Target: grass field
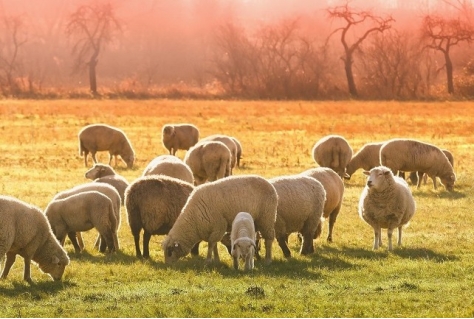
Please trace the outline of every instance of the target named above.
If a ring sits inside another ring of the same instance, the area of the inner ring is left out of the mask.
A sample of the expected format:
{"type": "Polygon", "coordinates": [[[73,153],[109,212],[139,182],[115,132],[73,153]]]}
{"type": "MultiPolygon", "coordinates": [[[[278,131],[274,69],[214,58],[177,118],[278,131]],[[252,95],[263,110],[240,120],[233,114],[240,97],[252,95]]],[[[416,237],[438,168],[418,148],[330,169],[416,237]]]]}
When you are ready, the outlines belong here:
{"type": "MultiPolygon", "coordinates": [[[[415,216],[404,234],[404,246],[388,253],[385,246],[376,252],[372,250],[373,230],[357,215],[357,204],[366,179],[359,169],[346,184],[344,203],[334,229],[334,243],[326,244],[327,228],[323,226],[322,238],[315,241],[316,254],[309,256],[299,256],[296,236],[289,237],[293,258],[286,261],[275,241],[273,263],[268,266],[256,261],[256,268],[250,273],[236,272],[224,247],[220,245],[221,265],[205,266],[203,247],[199,258],[188,256],[172,267],[164,266],[161,248],[162,236],[153,236],[150,245],[151,260],[143,261],[136,258],[124,207],[119,237],[123,249],[117,254],[105,255],[93,250],[96,231],[85,233],[86,251],[77,255],[68,241],[65,246],[71,261],[60,284],[32,265],[32,278],[36,283],[33,287],[23,281],[23,258],[18,258],[6,280],[0,280],[0,317],[474,317],[474,212],[473,166],[474,156],[474,104],[470,102],[294,102],[182,101],[160,100],[135,101],[117,100],[92,101],[88,100],[22,101],[0,101],[0,158],[1,194],[11,195],[44,209],[57,192],[88,181],[83,177],[86,169],[78,151],[77,133],[83,126],[93,123],[105,123],[122,128],[130,138],[137,155],[136,166],[129,171],[121,161],[116,170],[131,182],[138,177],[151,159],[167,152],[161,143],[161,127],[166,123],[189,122],[199,126],[202,138],[216,132],[236,136],[243,145],[242,167],[234,174],[257,174],[267,178],[301,172],[316,165],[311,158],[311,148],[318,139],[329,134],[343,134],[356,152],[365,143],[400,137],[415,138],[450,150],[454,154],[457,179],[454,192],[449,193],[441,186],[435,192],[430,180],[418,190],[411,186],[417,205],[415,216]]],[[[106,163],[109,155],[100,152],[99,160],[106,163]]],[[[176,153],[182,159],[184,151],[176,153]]]]}

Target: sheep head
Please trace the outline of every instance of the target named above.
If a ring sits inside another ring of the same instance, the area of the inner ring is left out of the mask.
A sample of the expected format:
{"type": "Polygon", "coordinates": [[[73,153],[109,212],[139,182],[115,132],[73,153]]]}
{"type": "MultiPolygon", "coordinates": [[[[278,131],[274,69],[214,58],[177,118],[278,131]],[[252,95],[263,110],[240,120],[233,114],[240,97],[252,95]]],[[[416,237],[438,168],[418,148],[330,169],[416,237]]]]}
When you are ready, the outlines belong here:
{"type": "Polygon", "coordinates": [[[455,174],[447,174],[440,177],[441,182],[449,192],[452,192],[454,189],[454,184],[456,180],[456,178],[455,174]]]}
{"type": "Polygon", "coordinates": [[[376,191],[380,191],[384,189],[387,182],[387,179],[393,180],[393,175],[392,171],[388,168],[384,166],[380,166],[373,168],[369,171],[364,171],[365,175],[369,176],[367,180],[366,186],[370,189],[374,189],[376,191]]]}
{"type": "Polygon", "coordinates": [[[174,263],[180,258],[185,256],[188,252],[185,250],[180,242],[172,240],[168,237],[169,238],[166,238],[162,245],[162,246],[164,253],[165,264],[170,264],[174,263]]]}

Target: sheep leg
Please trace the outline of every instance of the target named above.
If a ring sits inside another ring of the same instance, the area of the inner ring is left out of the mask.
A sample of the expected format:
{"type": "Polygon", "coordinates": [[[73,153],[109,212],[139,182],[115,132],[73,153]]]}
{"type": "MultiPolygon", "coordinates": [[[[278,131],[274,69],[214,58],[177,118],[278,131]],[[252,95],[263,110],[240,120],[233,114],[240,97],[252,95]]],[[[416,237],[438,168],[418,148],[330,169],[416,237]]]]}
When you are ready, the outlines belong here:
{"type": "Polygon", "coordinates": [[[270,264],[272,261],[272,250],[273,238],[271,239],[265,239],[265,245],[266,253],[265,260],[266,264],[270,264]]]}
{"type": "MultiPolygon", "coordinates": [[[[333,235],[333,230],[337,217],[338,216],[340,207],[339,208],[331,213],[329,217],[328,229],[328,233],[327,242],[331,243],[333,242],[332,233],[333,235]]],[[[322,222],[320,222],[320,224],[321,226],[322,222]]],[[[320,227],[319,225],[318,227],[320,227]]]]}
{"type": "Polygon", "coordinates": [[[140,236],[139,232],[134,232],[133,234],[135,247],[136,253],[136,257],[140,258],[142,257],[142,253],[141,252],[139,243],[140,241],[140,236]]]}
{"type": "Polygon", "coordinates": [[[392,240],[393,228],[389,228],[387,229],[388,241],[388,250],[391,251],[393,250],[392,244],[392,240]]]}
{"type": "Polygon", "coordinates": [[[98,163],[97,162],[96,156],[96,152],[95,151],[91,151],[91,156],[93,160],[94,164],[98,163]]]}
{"type": "Polygon", "coordinates": [[[194,256],[198,256],[199,254],[199,246],[200,242],[197,243],[193,246],[191,250],[191,254],[194,256]]]}
{"type": "Polygon", "coordinates": [[[381,228],[379,227],[374,227],[374,240],[373,249],[376,250],[381,246],[381,228]]]}
{"type": "Polygon", "coordinates": [[[88,156],[89,152],[86,150],[84,150],[84,161],[85,167],[88,167],[87,160],[88,162],[88,156]]]}
{"type": "Polygon", "coordinates": [[[219,256],[217,242],[216,242],[214,246],[213,253],[214,251],[214,258],[216,262],[220,262],[220,258],[219,256]]]}
{"type": "Polygon", "coordinates": [[[313,253],[314,253],[314,247],[313,242],[314,232],[305,232],[303,235],[303,240],[300,252],[301,255],[307,255],[313,253]]]}
{"type": "Polygon", "coordinates": [[[402,229],[403,227],[401,226],[399,227],[398,228],[398,246],[401,246],[402,244],[402,229]]]}
{"type": "MultiPolygon", "coordinates": [[[[291,257],[291,253],[289,249],[287,243],[288,237],[289,236],[285,235],[277,238],[277,241],[283,253],[286,258],[290,258],[291,257]]],[[[267,251],[267,240],[265,240],[265,245],[267,251]]],[[[266,258],[267,260],[267,256],[266,254],[266,258]]]]}
{"type": "Polygon", "coordinates": [[[84,244],[81,232],[76,232],[76,236],[78,245],[81,251],[84,249],[84,244]]]}
{"type": "Polygon", "coordinates": [[[105,235],[104,237],[101,233],[100,238],[99,252],[103,253],[105,252],[107,247],[107,243],[105,239],[105,235]]]}
{"type": "Polygon", "coordinates": [[[149,258],[149,244],[151,237],[151,233],[144,231],[143,238],[143,257],[145,258],[149,258]]]}
{"type": "Polygon", "coordinates": [[[75,253],[79,253],[81,252],[81,248],[79,246],[76,236],[76,232],[72,231],[74,232],[68,232],[68,234],[67,235],[74,247],[75,251],[75,253]]]}
{"type": "Polygon", "coordinates": [[[29,258],[24,258],[24,280],[28,282],[31,286],[33,283],[33,282],[31,278],[31,259],[29,258]]]}
{"type": "MultiPolygon", "coordinates": [[[[16,254],[14,253],[7,253],[6,256],[7,256],[6,259],[3,271],[1,275],[1,278],[4,279],[6,278],[11,268],[14,263],[16,258],[16,254]]],[[[26,258],[25,261],[26,263],[26,258]]]]}
{"type": "MultiPolygon", "coordinates": [[[[209,242],[208,245],[208,250],[206,260],[206,264],[211,264],[212,262],[212,255],[217,243],[215,242],[209,242]]],[[[217,254],[216,262],[217,261],[219,261],[219,258],[217,254]]]]}
{"type": "Polygon", "coordinates": [[[433,182],[433,186],[436,191],[437,187],[437,180],[435,175],[431,176],[430,177],[432,178],[433,182]]]}
{"type": "Polygon", "coordinates": [[[235,270],[238,270],[239,268],[239,260],[237,256],[233,256],[233,266],[235,270]]]}

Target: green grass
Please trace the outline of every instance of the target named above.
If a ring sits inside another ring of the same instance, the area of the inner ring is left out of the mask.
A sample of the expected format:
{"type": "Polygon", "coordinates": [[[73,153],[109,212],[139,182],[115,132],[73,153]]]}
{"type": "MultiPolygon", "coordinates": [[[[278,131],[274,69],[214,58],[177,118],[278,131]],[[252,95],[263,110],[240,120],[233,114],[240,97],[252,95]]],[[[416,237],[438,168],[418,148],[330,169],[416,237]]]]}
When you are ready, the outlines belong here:
{"type": "MultiPolygon", "coordinates": [[[[165,152],[160,141],[162,124],[169,122],[191,122],[200,127],[202,136],[218,132],[236,136],[242,142],[244,150],[243,168],[234,170],[236,174],[257,174],[267,177],[297,173],[314,166],[309,150],[317,139],[327,134],[336,133],[345,136],[356,151],[366,142],[402,136],[418,138],[451,150],[455,158],[455,169],[458,179],[454,192],[449,193],[441,186],[434,191],[430,180],[418,190],[410,185],[417,204],[415,216],[404,231],[403,246],[386,252],[386,231],[381,235],[385,245],[378,251],[372,251],[373,230],[358,217],[357,204],[366,179],[360,170],[346,184],[343,207],[335,225],[332,244],[326,243],[327,223],[323,226],[322,238],[315,240],[316,253],[310,256],[300,256],[296,235],[290,236],[291,259],[285,260],[277,243],[273,245],[274,261],[269,266],[258,260],[253,272],[234,271],[230,257],[223,246],[219,246],[222,263],[208,267],[204,260],[206,245],[202,243],[200,257],[187,256],[171,267],[164,265],[161,244],[163,236],[153,236],[150,245],[151,260],[137,260],[124,208],[119,236],[122,248],[118,254],[104,255],[93,249],[96,231],[87,232],[84,237],[87,251],[77,255],[68,240],[65,247],[71,259],[61,283],[54,282],[36,267],[32,266],[33,287],[23,281],[23,260],[19,256],[6,280],[0,280],[0,317],[474,317],[474,226],[473,153],[472,125],[474,117],[469,103],[431,103],[310,102],[135,101],[5,101],[0,104],[0,151],[2,156],[0,193],[14,196],[43,208],[57,192],[84,182],[85,167],[77,152],[77,132],[86,123],[103,122],[121,127],[127,132],[137,152],[136,168],[127,171],[121,162],[117,171],[131,181],[140,176],[149,160],[165,152]]],[[[99,158],[106,162],[107,156],[103,152],[99,158]]],[[[185,152],[177,152],[182,159],[185,152]]]]}

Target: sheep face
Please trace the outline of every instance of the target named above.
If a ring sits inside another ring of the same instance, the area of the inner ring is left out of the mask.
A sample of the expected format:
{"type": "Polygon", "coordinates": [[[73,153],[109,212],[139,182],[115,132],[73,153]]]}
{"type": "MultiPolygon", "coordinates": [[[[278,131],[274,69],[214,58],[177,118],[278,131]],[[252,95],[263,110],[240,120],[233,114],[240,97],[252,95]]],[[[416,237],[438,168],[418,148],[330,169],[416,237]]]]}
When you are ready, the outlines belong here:
{"type": "Polygon", "coordinates": [[[446,190],[447,190],[450,192],[454,190],[454,185],[456,178],[454,174],[448,174],[446,175],[440,176],[441,183],[445,186],[446,190]]]}
{"type": "Polygon", "coordinates": [[[174,136],[175,135],[175,131],[173,126],[164,126],[163,129],[163,138],[164,140],[168,140],[174,136]]]}
{"type": "Polygon", "coordinates": [[[45,273],[49,274],[55,281],[60,281],[65,270],[65,268],[69,263],[69,259],[67,258],[62,260],[58,257],[59,256],[53,255],[48,262],[39,263],[38,265],[41,270],[45,273]]]}
{"type": "Polygon", "coordinates": [[[126,164],[128,169],[129,169],[133,168],[133,164],[135,159],[135,156],[132,154],[128,154],[130,155],[121,155],[122,158],[126,164]]]}
{"type": "Polygon", "coordinates": [[[187,252],[185,252],[182,246],[179,242],[170,242],[168,243],[164,242],[163,245],[164,256],[165,262],[166,264],[170,264],[175,263],[178,259],[187,255],[187,252]]]}
{"type": "Polygon", "coordinates": [[[373,189],[377,191],[384,189],[388,178],[394,179],[393,178],[393,174],[390,169],[389,169],[385,167],[378,167],[374,168],[369,171],[364,171],[365,175],[369,176],[367,180],[367,184],[366,184],[369,189],[373,189]]]}
{"type": "Polygon", "coordinates": [[[234,258],[238,259],[247,260],[248,258],[252,258],[255,254],[256,249],[256,245],[254,241],[249,238],[240,238],[236,240],[235,240],[232,248],[232,252],[231,253],[234,258]]]}

